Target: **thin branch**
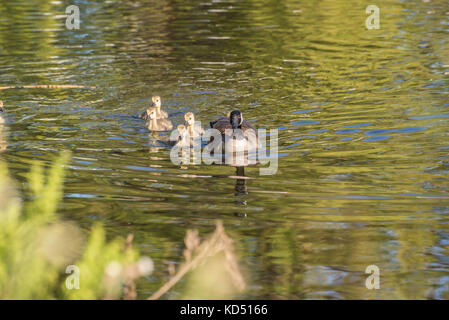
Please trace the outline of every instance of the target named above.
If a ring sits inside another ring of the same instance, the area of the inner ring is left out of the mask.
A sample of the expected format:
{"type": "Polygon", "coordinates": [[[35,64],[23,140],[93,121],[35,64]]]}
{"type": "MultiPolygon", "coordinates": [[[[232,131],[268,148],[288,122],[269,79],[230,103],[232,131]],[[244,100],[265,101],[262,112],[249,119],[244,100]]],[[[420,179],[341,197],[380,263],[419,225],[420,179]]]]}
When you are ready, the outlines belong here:
{"type": "Polygon", "coordinates": [[[205,262],[206,258],[216,255],[219,252],[224,251],[226,258],[226,268],[231,275],[234,284],[239,290],[243,290],[245,286],[245,282],[238,268],[231,243],[232,241],[225,233],[221,221],[217,221],[216,231],[201,243],[200,244],[197,231],[188,231],[185,239],[186,249],[184,252],[186,262],[181,265],[177,273],[166,283],[152,295],[147,299],[154,300],[158,299],[167,292],[188,272],[205,262]]]}
{"type": "Polygon", "coordinates": [[[15,89],[96,89],[96,86],[92,86],[74,85],[25,85],[23,86],[6,86],[0,87],[0,90],[15,89]]]}

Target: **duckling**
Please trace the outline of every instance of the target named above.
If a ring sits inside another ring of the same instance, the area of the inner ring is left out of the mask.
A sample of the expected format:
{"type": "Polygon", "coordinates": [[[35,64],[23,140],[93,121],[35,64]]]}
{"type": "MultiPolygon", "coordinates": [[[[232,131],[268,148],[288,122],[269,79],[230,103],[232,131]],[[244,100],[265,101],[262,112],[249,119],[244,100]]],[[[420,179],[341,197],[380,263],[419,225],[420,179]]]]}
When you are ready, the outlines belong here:
{"type": "Polygon", "coordinates": [[[149,112],[148,116],[148,120],[146,124],[146,127],[151,131],[167,131],[172,130],[173,126],[171,122],[167,119],[158,119],[157,117],[157,113],[155,108],[154,108],[149,112]]]}
{"type": "Polygon", "coordinates": [[[185,126],[186,125],[178,125],[177,128],[178,134],[179,132],[179,137],[177,142],[175,142],[175,145],[179,147],[190,146],[190,141],[187,129],[185,126]]]}
{"type": "Polygon", "coordinates": [[[195,118],[193,112],[189,112],[184,115],[186,128],[187,129],[191,138],[195,138],[200,136],[204,134],[204,130],[199,123],[195,122],[195,118]]]}
{"type": "Polygon", "coordinates": [[[5,122],[4,118],[1,115],[1,113],[5,112],[5,110],[3,106],[3,101],[0,100],[0,124],[4,124],[5,122]]]}
{"type": "Polygon", "coordinates": [[[185,125],[181,124],[182,125],[178,125],[176,129],[172,131],[169,138],[162,140],[158,140],[170,146],[176,146],[181,147],[188,146],[190,145],[189,140],[189,136],[186,129],[185,125]]]}
{"type": "Polygon", "coordinates": [[[152,99],[152,103],[151,107],[147,108],[147,110],[143,112],[139,117],[145,120],[148,120],[149,113],[151,112],[151,109],[156,109],[157,119],[163,119],[168,118],[168,113],[162,110],[161,109],[161,98],[158,96],[153,96],[152,99]]]}

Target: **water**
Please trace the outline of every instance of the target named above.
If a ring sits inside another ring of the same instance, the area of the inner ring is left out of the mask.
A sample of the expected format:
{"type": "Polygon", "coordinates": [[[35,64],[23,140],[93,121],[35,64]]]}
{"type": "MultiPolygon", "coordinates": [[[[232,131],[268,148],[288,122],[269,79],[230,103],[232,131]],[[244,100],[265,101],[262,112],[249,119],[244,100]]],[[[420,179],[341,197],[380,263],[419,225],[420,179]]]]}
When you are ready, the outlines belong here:
{"type": "MultiPolygon", "coordinates": [[[[449,51],[448,44],[449,4],[445,1],[382,1],[380,30],[365,30],[365,3],[361,1],[160,1],[73,1],[81,8],[81,30],[65,29],[65,1],[0,1],[0,85],[65,84],[98,86],[96,90],[20,89],[0,91],[0,99],[5,100],[9,134],[7,151],[1,155],[17,180],[23,181],[34,158],[49,164],[63,150],[72,150],[73,157],[69,167],[61,216],[88,228],[97,221],[104,223],[110,237],[132,233],[142,254],[151,256],[156,266],[155,274],[138,282],[139,298],[145,298],[167,280],[167,262],[181,262],[185,230],[197,227],[202,235],[213,231],[216,219],[221,219],[229,235],[234,239],[249,286],[238,298],[264,299],[449,298],[449,228],[449,163],[448,106],[449,51]],[[279,167],[276,175],[260,176],[258,167],[246,168],[247,180],[235,179],[235,168],[203,165],[180,167],[170,163],[169,149],[155,142],[136,115],[146,108],[155,94],[160,95],[174,125],[181,124],[185,112],[192,111],[204,125],[237,107],[256,128],[279,129],[279,167]],[[374,264],[381,269],[381,290],[365,289],[365,267],[374,264]]],[[[179,297],[182,285],[175,288],[167,298],[179,297]]]]}

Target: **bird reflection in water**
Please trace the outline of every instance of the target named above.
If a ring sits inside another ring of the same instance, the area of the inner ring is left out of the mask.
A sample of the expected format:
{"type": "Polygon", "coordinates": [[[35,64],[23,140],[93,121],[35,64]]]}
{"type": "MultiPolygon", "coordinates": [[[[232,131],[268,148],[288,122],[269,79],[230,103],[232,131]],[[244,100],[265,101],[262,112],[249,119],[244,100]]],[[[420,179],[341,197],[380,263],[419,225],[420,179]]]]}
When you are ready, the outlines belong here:
{"type": "MultiPolygon", "coordinates": [[[[245,197],[248,193],[246,182],[248,178],[245,176],[244,167],[242,166],[238,166],[240,167],[236,167],[235,186],[235,196],[236,198],[234,202],[237,206],[238,205],[246,206],[247,204],[245,197]]],[[[246,217],[246,213],[237,212],[235,215],[241,217],[246,217]]]]}

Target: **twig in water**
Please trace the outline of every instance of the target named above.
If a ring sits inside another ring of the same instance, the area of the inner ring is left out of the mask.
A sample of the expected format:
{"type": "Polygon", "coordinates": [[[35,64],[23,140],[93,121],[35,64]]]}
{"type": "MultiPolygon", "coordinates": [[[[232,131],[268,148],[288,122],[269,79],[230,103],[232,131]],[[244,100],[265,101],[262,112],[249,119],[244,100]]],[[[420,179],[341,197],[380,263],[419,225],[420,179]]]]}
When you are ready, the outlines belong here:
{"type": "Polygon", "coordinates": [[[22,86],[6,86],[0,87],[0,90],[15,89],[96,89],[96,86],[92,86],[74,85],[24,85],[22,86]]]}
{"type": "Polygon", "coordinates": [[[208,257],[211,257],[222,251],[224,252],[226,260],[225,261],[226,269],[229,273],[235,287],[240,291],[244,289],[246,285],[243,277],[238,267],[232,244],[232,240],[226,235],[221,221],[217,221],[217,226],[215,232],[201,242],[197,230],[188,230],[185,239],[186,248],[184,251],[184,255],[186,260],[180,267],[175,275],[156,292],[147,299],[154,300],[158,299],[167,292],[187,273],[205,262],[208,257]]]}

